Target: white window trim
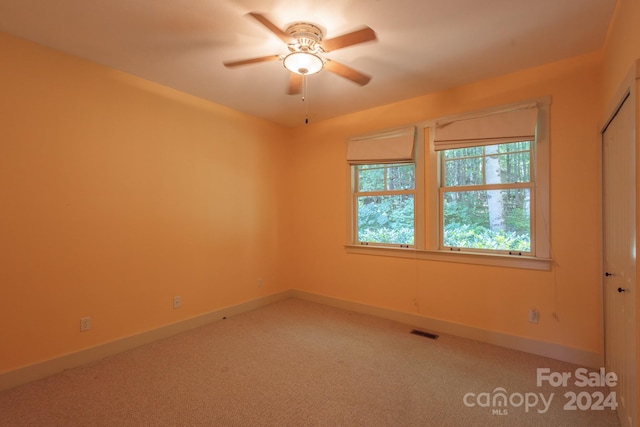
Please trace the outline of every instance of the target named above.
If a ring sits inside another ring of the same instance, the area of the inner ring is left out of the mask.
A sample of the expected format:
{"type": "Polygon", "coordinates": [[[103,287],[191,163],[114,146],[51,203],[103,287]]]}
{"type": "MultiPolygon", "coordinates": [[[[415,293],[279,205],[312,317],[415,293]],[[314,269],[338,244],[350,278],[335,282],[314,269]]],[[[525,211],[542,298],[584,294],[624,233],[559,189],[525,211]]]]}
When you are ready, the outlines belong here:
{"type": "MultiPolygon", "coordinates": [[[[501,190],[510,189],[529,189],[531,203],[535,208],[536,204],[536,191],[534,171],[535,169],[535,135],[530,138],[530,146],[528,151],[530,155],[530,177],[529,181],[523,182],[514,182],[494,184],[481,183],[472,185],[448,186],[442,185],[442,181],[445,177],[446,173],[442,174],[443,161],[441,153],[438,159],[438,164],[440,168],[439,178],[440,182],[438,196],[440,225],[442,224],[444,212],[443,206],[445,193],[456,191],[485,191],[493,188],[497,188],[501,190]]],[[[511,255],[514,252],[524,255],[518,251],[513,251],[507,249],[499,250],[490,250],[481,248],[477,249],[465,247],[454,247],[445,245],[442,233],[439,236],[438,248],[442,250],[475,252],[511,255]]],[[[533,256],[536,252],[535,227],[536,225],[536,211],[531,214],[530,227],[530,250],[526,251],[522,251],[527,256],[533,256]]],[[[483,163],[485,154],[483,153],[483,163]]],[[[438,231],[442,230],[439,227],[438,231]]]]}
{"type": "Polygon", "coordinates": [[[546,96],[525,101],[458,115],[449,116],[416,124],[418,134],[425,137],[417,137],[415,157],[416,190],[415,197],[415,248],[407,248],[368,245],[370,246],[354,245],[354,216],[352,198],[354,181],[351,171],[351,166],[347,165],[347,176],[350,181],[347,194],[348,218],[347,236],[346,253],[386,256],[448,262],[541,270],[550,270],[552,265],[550,244],[549,185],[550,166],[549,161],[550,152],[549,141],[549,108],[551,104],[551,96],[546,96]],[[439,188],[440,166],[438,160],[438,154],[434,149],[434,129],[437,122],[449,121],[512,110],[533,102],[537,103],[538,115],[534,168],[532,172],[535,178],[535,209],[534,240],[535,254],[531,256],[522,256],[483,252],[439,250],[440,230],[439,188]],[[429,173],[425,174],[425,165],[428,161],[429,173]]]}
{"type": "Polygon", "coordinates": [[[364,191],[358,191],[358,174],[357,169],[360,164],[354,164],[351,166],[355,169],[354,178],[354,187],[351,201],[351,205],[353,208],[353,223],[357,225],[357,212],[358,198],[363,197],[389,196],[404,195],[409,195],[413,196],[414,210],[413,214],[414,218],[413,222],[414,234],[414,244],[389,243],[367,242],[359,242],[357,226],[354,227],[353,241],[362,246],[366,246],[370,245],[375,246],[385,246],[394,247],[399,246],[403,248],[415,247],[416,209],[415,169],[415,162],[406,162],[402,163],[389,163],[385,164],[375,163],[370,163],[370,165],[383,165],[387,166],[392,165],[414,165],[414,189],[394,190],[364,191]]]}
{"type": "Polygon", "coordinates": [[[547,271],[551,269],[551,259],[525,256],[510,256],[499,254],[495,254],[468,252],[453,252],[441,250],[423,250],[412,248],[397,248],[377,246],[344,245],[347,253],[354,254],[369,255],[426,260],[442,262],[448,262],[479,265],[494,266],[547,271]]]}

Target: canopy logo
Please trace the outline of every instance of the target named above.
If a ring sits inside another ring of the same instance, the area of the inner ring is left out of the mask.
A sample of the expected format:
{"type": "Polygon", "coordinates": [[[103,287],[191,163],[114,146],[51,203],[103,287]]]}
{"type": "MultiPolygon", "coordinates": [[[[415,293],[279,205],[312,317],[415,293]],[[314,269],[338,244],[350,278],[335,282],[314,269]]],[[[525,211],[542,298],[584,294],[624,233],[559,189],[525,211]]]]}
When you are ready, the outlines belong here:
{"type": "MultiPolygon", "coordinates": [[[[553,372],[548,368],[538,368],[536,374],[536,387],[542,387],[546,385],[555,388],[572,386],[580,388],[599,388],[599,390],[591,391],[586,390],[578,392],[568,391],[563,394],[564,400],[563,410],[575,411],[617,409],[616,393],[608,391],[608,387],[615,387],[619,379],[614,372],[606,372],[605,368],[601,368],[596,372],[590,372],[585,368],[579,368],[572,372],[553,372]]],[[[468,407],[490,408],[492,415],[509,415],[509,408],[523,408],[526,413],[534,410],[541,414],[546,413],[551,406],[555,393],[530,392],[522,393],[517,392],[509,393],[502,387],[497,387],[492,392],[466,393],[463,397],[463,403],[468,407]]]]}
{"type": "Polygon", "coordinates": [[[524,393],[515,393],[507,394],[506,388],[498,387],[492,393],[484,392],[476,394],[471,392],[464,395],[463,400],[466,407],[476,407],[491,408],[492,415],[508,415],[508,407],[513,407],[518,408],[524,406],[526,412],[536,408],[538,413],[547,413],[554,396],[553,392],[546,399],[544,394],[531,392],[524,393]]]}

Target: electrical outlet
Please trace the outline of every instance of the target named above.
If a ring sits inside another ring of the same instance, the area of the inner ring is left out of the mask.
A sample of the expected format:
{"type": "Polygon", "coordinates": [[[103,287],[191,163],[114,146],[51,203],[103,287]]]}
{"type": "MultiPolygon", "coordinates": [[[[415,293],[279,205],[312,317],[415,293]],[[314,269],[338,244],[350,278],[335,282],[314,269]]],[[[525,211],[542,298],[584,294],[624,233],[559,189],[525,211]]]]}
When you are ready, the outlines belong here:
{"type": "Polygon", "coordinates": [[[539,315],[538,311],[534,309],[530,309],[528,312],[528,321],[531,323],[538,323],[539,319],[539,315]]]}
{"type": "Polygon", "coordinates": [[[264,279],[260,278],[257,281],[257,286],[259,287],[263,287],[263,280],[264,279]]]}
{"type": "Polygon", "coordinates": [[[87,331],[91,329],[91,317],[82,317],[80,320],[80,331],[82,332],[87,331]]]}
{"type": "Polygon", "coordinates": [[[182,302],[181,296],[174,296],[173,299],[173,309],[177,309],[181,308],[182,302]]]}

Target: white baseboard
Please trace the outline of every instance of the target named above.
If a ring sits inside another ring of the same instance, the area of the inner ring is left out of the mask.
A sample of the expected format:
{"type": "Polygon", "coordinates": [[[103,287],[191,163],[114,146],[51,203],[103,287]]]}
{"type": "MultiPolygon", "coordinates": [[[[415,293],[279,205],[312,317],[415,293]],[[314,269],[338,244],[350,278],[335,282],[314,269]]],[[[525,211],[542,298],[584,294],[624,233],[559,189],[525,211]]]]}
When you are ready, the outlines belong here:
{"type": "Polygon", "coordinates": [[[5,390],[79,366],[202,326],[215,322],[227,317],[251,311],[288,298],[295,298],[395,321],[428,331],[448,334],[522,351],[597,369],[603,365],[603,356],[597,353],[560,345],[496,332],[430,318],[412,313],[407,313],[297,290],[288,290],[279,293],[212,311],[203,315],[107,343],[0,374],[0,391],[5,390]]]}
{"type": "Polygon", "coordinates": [[[291,290],[282,292],[220,309],[192,318],[138,334],[113,341],[83,350],[0,374],[0,391],[5,390],[76,367],[125,351],[221,320],[225,317],[229,317],[254,310],[291,297],[291,290]]]}
{"type": "Polygon", "coordinates": [[[592,368],[598,368],[604,366],[603,355],[597,353],[561,345],[497,332],[430,318],[420,315],[382,308],[298,290],[291,290],[291,296],[296,298],[395,321],[409,325],[431,332],[447,334],[500,346],[592,368]]]}

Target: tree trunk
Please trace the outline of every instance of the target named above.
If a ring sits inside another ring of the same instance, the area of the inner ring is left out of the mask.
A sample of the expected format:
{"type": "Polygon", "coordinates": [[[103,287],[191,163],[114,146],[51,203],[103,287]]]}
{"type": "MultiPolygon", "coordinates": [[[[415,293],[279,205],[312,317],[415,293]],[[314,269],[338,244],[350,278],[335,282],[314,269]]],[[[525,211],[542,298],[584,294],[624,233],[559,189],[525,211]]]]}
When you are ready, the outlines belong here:
{"type": "MultiPolygon", "coordinates": [[[[499,190],[487,191],[490,229],[492,231],[504,231],[505,227],[503,213],[503,203],[502,192],[499,190]]],[[[485,146],[485,170],[486,184],[496,184],[501,183],[500,169],[498,153],[498,146],[485,146]]]]}

